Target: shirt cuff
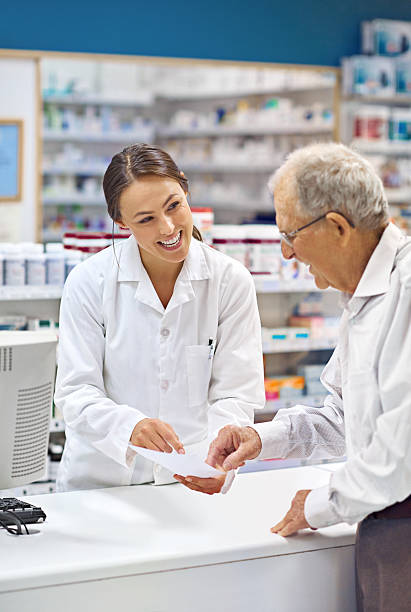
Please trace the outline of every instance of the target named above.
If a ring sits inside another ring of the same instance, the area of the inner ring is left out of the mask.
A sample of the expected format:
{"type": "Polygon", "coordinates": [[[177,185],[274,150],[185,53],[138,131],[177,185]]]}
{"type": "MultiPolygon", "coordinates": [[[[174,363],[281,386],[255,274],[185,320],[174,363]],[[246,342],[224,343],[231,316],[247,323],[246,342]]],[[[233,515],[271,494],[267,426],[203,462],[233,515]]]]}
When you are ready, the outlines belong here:
{"type": "Polygon", "coordinates": [[[273,458],[281,458],[287,455],[287,451],[288,429],[285,423],[279,420],[277,421],[273,420],[273,421],[263,423],[255,424],[252,426],[259,436],[261,440],[262,448],[260,454],[255,458],[259,460],[273,458]]]}
{"type": "Polygon", "coordinates": [[[305,501],[304,510],[305,517],[311,528],[320,528],[329,526],[341,522],[341,520],[336,513],[332,506],[329,496],[329,484],[312,490],[307,496],[305,501]]]}

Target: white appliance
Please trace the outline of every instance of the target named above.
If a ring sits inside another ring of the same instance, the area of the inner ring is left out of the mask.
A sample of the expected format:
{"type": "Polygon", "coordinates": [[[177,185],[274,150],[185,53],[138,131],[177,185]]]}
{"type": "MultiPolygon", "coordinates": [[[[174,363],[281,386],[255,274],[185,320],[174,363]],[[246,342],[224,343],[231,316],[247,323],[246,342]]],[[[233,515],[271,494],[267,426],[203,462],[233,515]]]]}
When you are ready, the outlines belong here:
{"type": "Polygon", "coordinates": [[[4,331],[0,333],[0,490],[21,486],[39,479],[44,475],[46,467],[50,420],[55,377],[57,336],[50,332],[4,331]]]}

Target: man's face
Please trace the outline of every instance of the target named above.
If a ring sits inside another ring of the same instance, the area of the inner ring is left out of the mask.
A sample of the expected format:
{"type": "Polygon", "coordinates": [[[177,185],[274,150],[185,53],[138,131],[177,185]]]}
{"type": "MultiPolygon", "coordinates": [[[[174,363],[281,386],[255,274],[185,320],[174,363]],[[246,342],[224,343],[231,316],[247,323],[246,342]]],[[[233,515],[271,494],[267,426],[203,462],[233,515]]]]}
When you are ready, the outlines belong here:
{"type": "MultiPolygon", "coordinates": [[[[294,258],[309,266],[309,270],[313,277],[318,288],[325,289],[330,286],[336,286],[333,282],[335,272],[333,263],[334,259],[330,242],[327,233],[327,224],[324,219],[301,231],[294,237],[291,248],[283,239],[281,244],[282,252],[285,259],[290,259],[294,258]]],[[[313,220],[302,213],[298,206],[297,197],[294,190],[285,177],[276,188],[274,196],[277,225],[281,232],[289,233],[299,228],[313,220]]]]}

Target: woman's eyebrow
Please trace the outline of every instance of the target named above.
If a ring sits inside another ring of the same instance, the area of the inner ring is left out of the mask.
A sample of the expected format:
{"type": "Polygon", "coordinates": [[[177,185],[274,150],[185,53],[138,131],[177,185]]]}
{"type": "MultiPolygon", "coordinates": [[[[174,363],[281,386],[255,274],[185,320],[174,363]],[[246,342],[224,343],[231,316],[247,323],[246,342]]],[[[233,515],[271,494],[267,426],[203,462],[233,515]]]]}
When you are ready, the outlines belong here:
{"type": "MultiPolygon", "coordinates": [[[[165,207],[172,198],[177,197],[178,197],[178,194],[170,194],[167,198],[165,202],[163,203],[162,207],[165,207]]],[[[134,217],[136,217],[140,215],[148,215],[153,214],[153,211],[143,211],[135,213],[134,217]]]]}

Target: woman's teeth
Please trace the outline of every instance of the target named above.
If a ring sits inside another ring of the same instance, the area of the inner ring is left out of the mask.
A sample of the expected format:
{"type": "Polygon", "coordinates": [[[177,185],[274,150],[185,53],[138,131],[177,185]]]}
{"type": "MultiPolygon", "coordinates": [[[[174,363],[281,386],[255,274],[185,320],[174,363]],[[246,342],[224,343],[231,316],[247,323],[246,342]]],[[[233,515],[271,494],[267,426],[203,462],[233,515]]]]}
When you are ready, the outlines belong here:
{"type": "Polygon", "coordinates": [[[180,240],[181,236],[181,230],[174,238],[167,241],[160,241],[160,245],[161,244],[166,247],[172,247],[176,245],[177,245],[180,240]]]}

